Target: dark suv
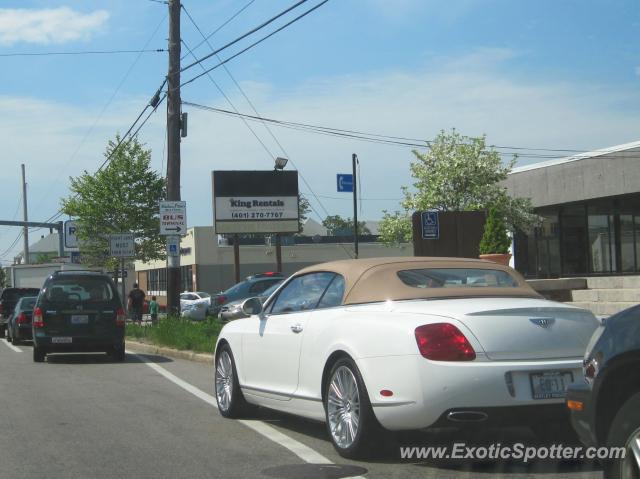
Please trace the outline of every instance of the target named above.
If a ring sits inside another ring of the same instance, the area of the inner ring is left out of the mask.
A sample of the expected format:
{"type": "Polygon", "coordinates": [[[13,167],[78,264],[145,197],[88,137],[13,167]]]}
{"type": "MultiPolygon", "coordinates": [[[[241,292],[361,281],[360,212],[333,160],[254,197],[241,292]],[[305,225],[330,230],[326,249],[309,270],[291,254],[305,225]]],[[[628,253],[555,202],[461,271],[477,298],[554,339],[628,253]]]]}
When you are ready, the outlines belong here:
{"type": "Polygon", "coordinates": [[[104,351],[118,361],[125,360],[125,312],[112,279],[107,275],[98,272],[80,271],[59,271],[52,274],[45,282],[34,308],[32,324],[33,334],[33,358],[35,362],[43,362],[47,353],[66,352],[85,352],[104,351]]]}
{"type": "Polygon", "coordinates": [[[37,296],[39,292],[39,288],[28,288],[11,287],[3,289],[0,295],[0,337],[4,337],[4,332],[5,334],[7,320],[12,314],[19,299],[26,296],[37,296]]]}

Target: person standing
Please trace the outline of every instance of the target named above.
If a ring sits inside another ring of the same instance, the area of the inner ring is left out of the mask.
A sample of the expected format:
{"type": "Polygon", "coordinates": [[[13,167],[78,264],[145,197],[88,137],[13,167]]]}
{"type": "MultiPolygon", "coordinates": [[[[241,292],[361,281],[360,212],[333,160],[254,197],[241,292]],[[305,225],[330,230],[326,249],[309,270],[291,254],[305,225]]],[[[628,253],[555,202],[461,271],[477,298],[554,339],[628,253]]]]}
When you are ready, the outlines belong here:
{"type": "Polygon", "coordinates": [[[142,315],[144,302],[146,295],[146,293],[138,287],[138,283],[134,283],[133,289],[130,292],[128,298],[128,303],[129,309],[132,314],[132,320],[141,323],[142,319],[142,315]]]}
{"type": "Polygon", "coordinates": [[[156,300],[156,296],[152,296],[149,305],[149,311],[151,318],[152,323],[156,322],[158,318],[158,314],[159,306],[157,301],[156,300]]]}

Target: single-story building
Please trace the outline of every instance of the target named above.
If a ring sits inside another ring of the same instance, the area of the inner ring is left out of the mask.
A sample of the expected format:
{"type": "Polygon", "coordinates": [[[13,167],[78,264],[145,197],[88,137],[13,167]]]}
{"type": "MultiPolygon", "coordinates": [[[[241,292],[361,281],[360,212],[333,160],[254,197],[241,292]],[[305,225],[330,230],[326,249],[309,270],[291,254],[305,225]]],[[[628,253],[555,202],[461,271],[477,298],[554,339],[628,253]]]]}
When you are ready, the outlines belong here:
{"type": "Polygon", "coordinates": [[[516,234],[514,245],[515,267],[528,278],[586,277],[590,276],[638,274],[640,270],[640,141],[595,151],[514,168],[504,183],[512,197],[531,197],[536,213],[542,217],[542,224],[531,232],[516,234]]]}

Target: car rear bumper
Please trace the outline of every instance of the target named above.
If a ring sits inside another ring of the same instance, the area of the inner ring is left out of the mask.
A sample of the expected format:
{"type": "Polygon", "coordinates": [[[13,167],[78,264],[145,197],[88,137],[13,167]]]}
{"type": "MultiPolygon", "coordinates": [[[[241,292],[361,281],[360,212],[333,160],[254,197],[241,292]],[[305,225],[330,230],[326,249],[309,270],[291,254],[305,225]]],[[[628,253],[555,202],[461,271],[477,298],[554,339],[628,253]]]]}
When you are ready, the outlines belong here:
{"type": "Polygon", "coordinates": [[[40,336],[36,335],[33,339],[34,345],[45,350],[47,352],[55,353],[56,352],[104,352],[116,348],[124,347],[124,336],[118,336],[97,338],[87,337],[71,337],[71,343],[65,343],[55,342],[54,337],[46,336],[40,336]]]}
{"type": "Polygon", "coordinates": [[[582,378],[581,360],[551,361],[493,361],[479,360],[467,362],[444,362],[430,361],[419,355],[359,359],[357,362],[365,380],[374,412],[382,426],[390,430],[419,429],[442,425],[443,420],[450,426],[460,426],[465,422],[480,422],[490,419],[503,424],[528,425],[531,411],[555,410],[559,414],[568,417],[564,409],[564,397],[551,399],[533,399],[529,373],[545,371],[571,371],[574,381],[582,378]],[[469,415],[458,415],[458,420],[448,418],[450,412],[469,412],[469,415]],[[380,395],[382,390],[393,391],[391,396],[380,395]]]}
{"type": "Polygon", "coordinates": [[[18,339],[31,339],[32,337],[32,328],[31,324],[26,324],[22,325],[18,325],[18,327],[16,331],[16,335],[18,339]]]}
{"type": "Polygon", "coordinates": [[[594,429],[592,409],[592,395],[590,387],[585,383],[575,383],[568,388],[566,401],[572,400],[583,404],[582,410],[578,410],[574,409],[570,410],[570,417],[571,423],[579,438],[582,443],[588,446],[597,446],[597,442],[594,429]]]}

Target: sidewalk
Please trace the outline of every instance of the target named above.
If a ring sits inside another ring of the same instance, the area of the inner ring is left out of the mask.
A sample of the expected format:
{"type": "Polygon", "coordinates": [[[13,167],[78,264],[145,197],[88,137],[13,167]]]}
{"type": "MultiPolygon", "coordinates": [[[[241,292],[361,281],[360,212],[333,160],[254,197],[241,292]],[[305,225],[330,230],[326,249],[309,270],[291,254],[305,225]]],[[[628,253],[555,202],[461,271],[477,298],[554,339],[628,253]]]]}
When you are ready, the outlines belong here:
{"type": "Polygon", "coordinates": [[[125,342],[127,350],[135,353],[161,355],[177,359],[181,359],[213,365],[214,363],[214,358],[212,354],[202,353],[198,353],[186,350],[179,350],[167,347],[154,345],[154,344],[143,343],[126,338],[125,342]]]}

